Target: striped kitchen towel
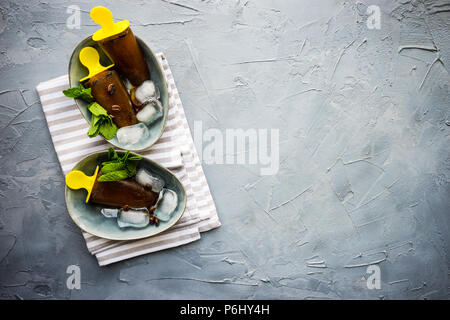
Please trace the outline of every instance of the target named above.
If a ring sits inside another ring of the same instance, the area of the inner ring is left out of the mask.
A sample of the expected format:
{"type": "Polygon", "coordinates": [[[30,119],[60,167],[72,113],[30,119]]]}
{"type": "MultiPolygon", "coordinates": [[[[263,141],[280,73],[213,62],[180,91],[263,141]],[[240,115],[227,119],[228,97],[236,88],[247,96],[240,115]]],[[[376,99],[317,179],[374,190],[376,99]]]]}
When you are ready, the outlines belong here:
{"type": "MultiPolygon", "coordinates": [[[[96,257],[100,266],[106,265],[136,256],[182,245],[200,239],[200,233],[219,227],[220,223],[212,196],[197,153],[194,144],[182,105],[168,62],[161,52],[157,57],[164,71],[168,85],[169,101],[168,119],[164,133],[161,137],[151,148],[140,153],[141,155],[157,162],[169,169],[178,177],[185,187],[188,199],[186,209],[181,219],[170,229],[158,235],[144,239],[129,241],[116,241],[101,238],[82,231],[88,250],[96,257]]],[[[68,75],[66,75],[41,83],[36,86],[54,145],[64,175],[68,173],[78,161],[88,154],[100,150],[105,150],[111,145],[100,136],[93,138],[87,137],[88,125],[72,99],[66,98],[61,91],[69,87],[68,75]]]]}

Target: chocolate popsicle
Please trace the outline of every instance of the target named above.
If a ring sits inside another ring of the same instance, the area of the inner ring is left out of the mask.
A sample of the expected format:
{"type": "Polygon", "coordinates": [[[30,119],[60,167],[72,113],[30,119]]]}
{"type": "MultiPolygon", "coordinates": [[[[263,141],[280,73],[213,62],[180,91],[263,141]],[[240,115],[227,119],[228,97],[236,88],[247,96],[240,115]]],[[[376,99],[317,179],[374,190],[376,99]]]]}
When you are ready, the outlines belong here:
{"type": "Polygon", "coordinates": [[[137,123],[136,115],[128,92],[119,75],[115,70],[109,70],[114,64],[104,68],[99,62],[99,56],[97,51],[91,47],[85,47],[80,52],[79,57],[82,64],[87,67],[89,71],[89,75],[80,80],[84,85],[91,88],[91,93],[96,102],[100,104],[108,113],[112,118],[113,122],[119,127],[129,126],[137,123]]]}
{"type": "Polygon", "coordinates": [[[140,208],[145,207],[151,210],[158,200],[158,194],[142,186],[133,179],[127,179],[115,181],[98,182],[99,175],[98,173],[99,169],[98,165],[93,176],[86,176],[82,171],[76,170],[71,171],[66,177],[66,183],[69,188],[74,189],[85,188],[88,192],[86,199],[86,203],[90,201],[94,203],[101,204],[109,206],[118,207],[128,206],[132,208],[140,208]]]}
{"type": "Polygon", "coordinates": [[[120,73],[126,77],[133,86],[137,87],[146,80],[150,80],[150,72],[140,47],[139,46],[134,35],[129,26],[129,21],[125,20],[114,23],[112,13],[105,7],[98,6],[93,8],[90,13],[91,17],[97,24],[101,25],[102,28],[93,34],[92,39],[98,43],[103,50],[115,64],[120,73]]]}
{"type": "Polygon", "coordinates": [[[145,207],[149,209],[155,205],[158,198],[158,194],[145,188],[132,179],[128,179],[116,181],[109,181],[99,182],[97,178],[92,188],[90,200],[94,203],[101,204],[109,206],[118,207],[128,206],[134,208],[140,208],[145,207]]]}

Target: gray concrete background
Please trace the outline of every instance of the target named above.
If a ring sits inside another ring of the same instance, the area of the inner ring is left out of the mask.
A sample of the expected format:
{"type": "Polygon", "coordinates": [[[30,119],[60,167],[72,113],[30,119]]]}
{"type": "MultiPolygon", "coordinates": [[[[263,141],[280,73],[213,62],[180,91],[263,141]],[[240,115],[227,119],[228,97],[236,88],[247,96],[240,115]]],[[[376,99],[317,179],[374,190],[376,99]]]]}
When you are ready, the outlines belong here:
{"type": "Polygon", "coordinates": [[[204,128],[278,128],[280,132],[280,171],[274,176],[260,176],[258,165],[203,165],[223,226],[203,235],[200,241],[178,248],[151,254],[100,268],[87,250],[80,232],[66,213],[63,190],[64,181],[34,87],[40,82],[66,73],[68,60],[74,45],[98,28],[89,18],[92,1],[1,1],[0,21],[0,299],[168,299],[172,298],[261,299],[351,298],[374,299],[449,299],[450,204],[449,197],[450,165],[449,133],[450,1],[324,1],[198,1],[190,0],[97,2],[109,7],[117,18],[130,20],[135,34],[144,39],[156,52],[163,51],[169,60],[191,127],[195,120],[202,120],[204,128]],[[368,290],[365,283],[366,267],[375,263],[381,268],[381,290],[368,290]],[[80,265],[82,279],[81,290],[66,289],[66,267],[72,264],[80,265]],[[67,6],[75,3],[82,9],[80,30],[66,28],[67,6]],[[378,5],[381,10],[381,29],[367,28],[367,5],[378,5]]]}

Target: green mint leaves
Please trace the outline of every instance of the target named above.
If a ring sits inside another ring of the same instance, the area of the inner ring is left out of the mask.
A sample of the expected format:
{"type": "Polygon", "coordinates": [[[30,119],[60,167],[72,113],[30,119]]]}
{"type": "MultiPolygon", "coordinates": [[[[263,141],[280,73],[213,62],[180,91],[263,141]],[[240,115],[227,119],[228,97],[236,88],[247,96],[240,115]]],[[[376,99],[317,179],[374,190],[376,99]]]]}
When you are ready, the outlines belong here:
{"type": "Polygon", "coordinates": [[[102,175],[97,180],[101,182],[108,181],[116,181],[121,180],[132,177],[136,174],[136,170],[138,162],[143,158],[136,155],[131,155],[129,150],[125,153],[121,158],[117,153],[111,146],[108,151],[108,161],[102,163],[102,167],[101,169],[102,175]]]}
{"type": "Polygon", "coordinates": [[[109,140],[113,138],[116,134],[118,129],[116,125],[113,123],[112,118],[108,115],[106,110],[97,103],[95,102],[88,107],[88,109],[92,114],[91,120],[90,127],[88,131],[88,136],[91,137],[97,136],[99,133],[105,137],[105,139],[109,140]]]}
{"type": "Polygon", "coordinates": [[[106,174],[111,172],[118,171],[125,169],[125,164],[117,162],[118,163],[108,163],[104,165],[103,164],[102,170],[101,170],[103,174],[106,174]]]}
{"type": "Polygon", "coordinates": [[[89,88],[85,89],[81,83],[78,87],[68,88],[70,89],[64,90],[63,89],[63,93],[66,97],[70,98],[81,99],[89,103],[94,101],[93,97],[91,93],[91,88],[89,88]]]}
{"type": "Polygon", "coordinates": [[[92,114],[90,126],[87,135],[92,138],[99,134],[103,135],[107,140],[111,140],[116,134],[118,129],[105,109],[99,104],[95,102],[91,93],[91,88],[85,89],[81,83],[78,87],[74,87],[63,91],[63,93],[66,97],[78,99],[81,99],[89,103],[88,109],[92,114]]]}
{"type": "Polygon", "coordinates": [[[94,115],[99,117],[101,116],[105,116],[109,117],[106,110],[100,105],[97,103],[95,102],[88,106],[89,111],[94,115]]]}
{"type": "Polygon", "coordinates": [[[120,171],[116,171],[110,172],[106,174],[102,174],[98,179],[99,182],[114,181],[122,180],[128,178],[129,176],[127,170],[118,170],[120,171]]]}

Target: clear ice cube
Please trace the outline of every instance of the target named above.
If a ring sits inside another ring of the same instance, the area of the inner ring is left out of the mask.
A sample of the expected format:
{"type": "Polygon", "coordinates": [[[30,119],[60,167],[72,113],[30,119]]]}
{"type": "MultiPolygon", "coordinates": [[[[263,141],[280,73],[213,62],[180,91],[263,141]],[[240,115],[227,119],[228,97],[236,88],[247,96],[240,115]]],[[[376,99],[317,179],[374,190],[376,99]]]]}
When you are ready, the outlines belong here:
{"type": "Polygon", "coordinates": [[[147,124],[147,125],[162,117],[163,113],[163,108],[161,102],[158,100],[154,100],[144,106],[136,115],[138,121],[147,124]]]}
{"type": "Polygon", "coordinates": [[[135,228],[141,228],[146,227],[149,223],[149,212],[147,208],[130,208],[127,210],[119,209],[117,217],[117,223],[120,228],[130,227],[135,228]]]}
{"type": "Polygon", "coordinates": [[[140,86],[136,88],[135,92],[135,96],[136,100],[142,104],[145,104],[149,102],[160,98],[160,95],[158,87],[154,84],[154,82],[150,80],[145,80],[140,86]]]}
{"type": "Polygon", "coordinates": [[[101,213],[107,218],[116,218],[118,214],[119,210],[120,209],[112,208],[103,208],[102,210],[101,208],[101,213]]]}
{"type": "Polygon", "coordinates": [[[149,131],[147,127],[144,123],[139,123],[137,124],[119,128],[116,135],[119,143],[123,145],[132,145],[137,143],[142,139],[147,137],[149,133],[149,131]]]}
{"type": "Polygon", "coordinates": [[[154,213],[158,219],[162,221],[169,221],[178,204],[178,199],[177,194],[173,191],[169,189],[164,188],[161,192],[160,196],[157,203],[154,213]]]}
{"type": "Polygon", "coordinates": [[[163,189],[165,182],[159,177],[153,174],[146,170],[141,168],[137,172],[136,177],[136,181],[143,186],[147,188],[151,188],[152,192],[158,193],[163,189]]]}

